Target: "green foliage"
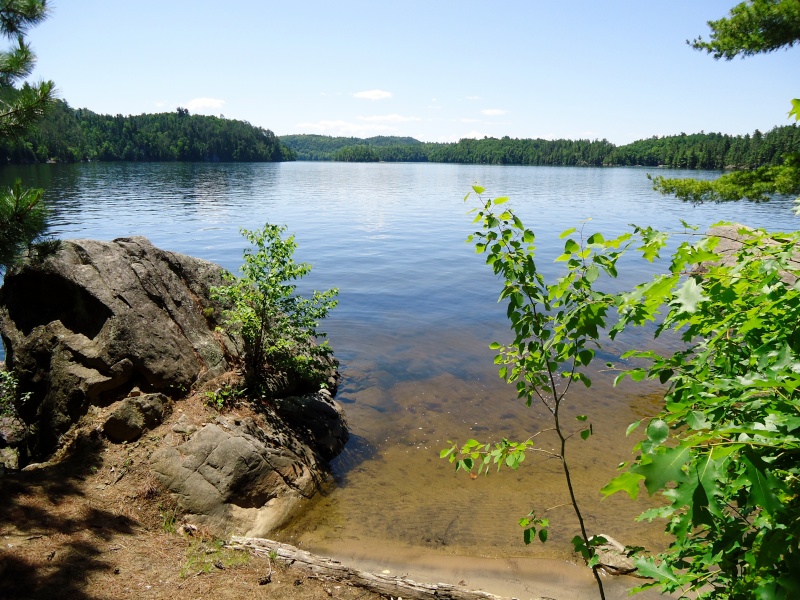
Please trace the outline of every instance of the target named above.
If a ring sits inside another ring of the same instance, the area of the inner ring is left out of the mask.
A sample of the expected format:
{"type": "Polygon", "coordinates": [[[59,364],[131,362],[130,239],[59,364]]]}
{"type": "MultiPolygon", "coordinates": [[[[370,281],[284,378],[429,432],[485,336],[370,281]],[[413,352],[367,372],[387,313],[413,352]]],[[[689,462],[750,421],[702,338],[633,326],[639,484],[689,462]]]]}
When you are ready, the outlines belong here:
{"type": "MultiPolygon", "coordinates": [[[[691,43],[694,48],[712,53],[716,59],[725,58],[729,60],[738,55],[749,56],[759,53],[768,53],[783,47],[790,47],[800,40],[800,3],[796,0],[747,0],[735,6],[730,12],[729,17],[709,22],[712,32],[711,40],[706,42],[699,38],[691,43]]],[[[791,195],[800,194],[800,153],[798,143],[794,142],[782,146],[778,156],[779,162],[766,165],[762,162],[760,167],[750,171],[727,174],[713,181],[698,181],[691,179],[669,179],[661,177],[653,178],[654,188],[664,194],[672,194],[684,200],[693,202],[738,200],[744,198],[758,202],[765,201],[775,194],[791,195]]],[[[800,99],[794,99],[788,116],[800,121],[800,99]]]]}
{"type": "Polygon", "coordinates": [[[16,417],[18,404],[27,400],[31,393],[19,395],[17,380],[13,373],[5,370],[0,370],[0,417],[16,417]]]}
{"type": "Polygon", "coordinates": [[[17,180],[11,188],[0,192],[0,273],[15,265],[21,254],[35,242],[40,239],[47,226],[47,209],[42,200],[43,190],[39,189],[23,189],[21,181],[17,180]]]}
{"type": "Polygon", "coordinates": [[[650,138],[617,147],[603,160],[604,164],[627,166],[660,166],[685,169],[752,169],[765,166],[778,166],[784,164],[785,152],[800,149],[800,130],[794,124],[774,128],[766,133],[756,130],[751,134],[735,136],[717,133],[684,134],[650,138]]]}
{"type": "Polygon", "coordinates": [[[464,139],[456,143],[423,143],[411,138],[376,137],[367,139],[305,135],[283,136],[281,141],[297,152],[298,160],[352,160],[392,162],[442,162],[447,163],[579,166],[619,165],[624,166],[658,166],[693,169],[751,169],[764,166],[777,166],[783,164],[786,151],[800,148],[800,130],[795,126],[775,127],[765,134],[757,130],[752,134],[735,136],[717,133],[684,134],[651,138],[616,147],[606,140],[555,140],[502,138],[464,139]]]}
{"type": "MultiPolygon", "coordinates": [[[[52,103],[53,83],[48,81],[32,85],[26,82],[20,87],[15,87],[31,73],[35,64],[35,55],[24,39],[25,34],[31,26],[38,24],[47,17],[47,0],[7,0],[0,7],[0,34],[12,41],[9,49],[0,51],[0,142],[11,140],[23,134],[45,111],[52,103]]],[[[43,190],[24,190],[18,180],[11,189],[0,193],[0,272],[5,271],[16,262],[20,254],[41,236],[47,226],[46,210],[41,200],[43,190]]]]}
{"type": "MultiPolygon", "coordinates": [[[[686,346],[666,357],[650,350],[630,352],[622,356],[644,359],[650,366],[626,371],[620,377],[657,379],[668,386],[662,411],[650,420],[643,440],[635,446],[636,457],[603,491],[608,494],[624,491],[634,498],[642,481],[649,494],[661,493],[667,504],[644,513],[641,519],[667,518],[667,532],[674,537],[668,551],[656,557],[639,556],[636,563],[639,573],[655,580],[636,589],[657,587],[666,592],[691,592],[693,598],[734,599],[742,598],[787,599],[800,595],[800,393],[800,283],[800,232],[771,234],[741,227],[733,236],[734,250],[716,254],[719,238],[712,236],[681,244],[673,255],[670,272],[619,297],[620,318],[611,335],[629,326],[657,320],[656,336],[669,329],[677,332],[686,346]],[[683,278],[687,267],[695,269],[683,278]]],[[[749,0],[734,7],[729,18],[709,23],[713,32],[710,43],[697,39],[692,46],[725,58],[772,51],[800,40],[800,4],[795,0],[749,0]]],[[[727,175],[712,182],[655,178],[656,189],[693,201],[749,199],[762,202],[774,194],[800,194],[800,155],[785,153],[783,165],[727,175]]],[[[651,235],[657,254],[667,238],[651,235]]],[[[799,100],[794,100],[790,116],[798,117],[799,100]]]]}
{"type": "Polygon", "coordinates": [[[608,495],[622,490],[635,498],[640,480],[650,494],[662,493],[668,504],[644,513],[643,519],[665,518],[674,540],[665,554],[637,560],[640,573],[657,578],[640,589],[658,586],[664,591],[691,590],[700,598],[792,598],[800,591],[800,478],[800,333],[800,261],[800,232],[774,234],[742,228],[735,234],[742,248],[724,256],[714,253],[719,239],[713,236],[682,243],[674,253],[669,275],[656,278],[619,297],[620,318],[612,333],[659,318],[656,336],[667,330],[677,331],[686,346],[666,357],[651,351],[632,351],[622,356],[646,359],[650,366],[621,374],[657,379],[668,384],[662,412],[649,421],[645,439],[635,446],[636,457],[603,491],[608,495]],[[702,276],[680,277],[687,265],[695,265],[700,259],[705,267],[702,276]]]}
{"type": "MultiPolygon", "coordinates": [[[[683,233],[669,234],[643,226],[609,241],[597,233],[587,236],[575,229],[564,232],[564,252],[556,259],[565,264],[565,274],[548,283],[535,265],[534,233],[525,227],[502,198],[482,202],[475,215],[482,229],[470,237],[503,282],[502,297],[515,339],[507,345],[493,343],[500,374],[529,406],[536,401],[548,410],[561,447],[549,452],[535,446],[533,437],[520,442],[505,440],[493,444],[471,440],[445,449],[440,453],[460,470],[486,475],[491,468],[519,468],[527,452],[543,452],[561,461],[580,531],[572,543],[596,571],[596,539],[588,535],[573,492],[567,459],[567,441],[577,434],[586,439],[592,432],[585,414],[574,415],[578,425],[571,426],[560,409],[573,381],[591,385],[587,372],[605,330],[612,339],[628,328],[655,322],[655,338],[671,330],[681,341],[679,350],[663,356],[649,349],[630,351],[621,356],[646,364],[622,371],[617,379],[657,380],[668,387],[661,412],[645,420],[644,438],[634,447],[635,457],[602,491],[606,496],[623,490],[635,499],[642,485],[650,495],[661,494],[667,503],[641,515],[645,519],[664,518],[673,541],[665,554],[637,557],[639,573],[656,579],[637,589],[660,587],[662,591],[691,593],[698,598],[794,598],[800,591],[800,340],[800,232],[772,234],[745,228],[716,229],[740,247],[718,254],[719,237],[703,235],[687,224],[683,233]],[[605,293],[602,284],[617,276],[617,263],[623,254],[634,250],[647,261],[659,256],[673,235],[687,237],[673,253],[668,271],[625,292],[605,293]]],[[[534,510],[521,520],[525,542],[547,539],[550,522],[534,510]]],[[[639,420],[628,428],[629,435],[643,424],[639,420]]]]}
{"type": "Polygon", "coordinates": [[[332,289],[322,292],[314,291],[310,299],[295,294],[295,282],[312,271],[309,263],[296,263],[292,257],[297,246],[294,236],[282,237],[285,227],[267,224],[260,230],[250,231],[243,229],[241,234],[255,247],[245,249],[241,269],[242,277],[237,278],[228,273],[229,285],[213,288],[212,295],[229,307],[223,313],[224,324],[233,332],[241,334],[244,342],[247,381],[259,387],[268,373],[287,372],[297,375],[309,382],[324,384],[329,368],[327,360],[331,352],[327,342],[316,344],[314,339],[326,336],[317,329],[319,323],[337,303],[338,289],[332,289]]]}
{"type": "MultiPolygon", "coordinates": [[[[598,233],[592,235],[573,229],[563,232],[564,251],[556,260],[564,264],[565,273],[551,282],[545,280],[535,261],[535,236],[506,205],[507,196],[484,201],[482,197],[474,221],[482,228],[469,237],[477,252],[486,255],[486,262],[503,281],[500,300],[505,302],[514,340],[506,345],[493,343],[500,377],[515,387],[518,397],[529,407],[535,402],[546,409],[551,418],[552,428],[558,438],[558,448],[551,451],[534,446],[533,436],[521,442],[502,441],[493,445],[470,440],[460,447],[454,443],[440,454],[456,464],[458,470],[488,472],[491,466],[517,468],[523,462],[526,451],[539,452],[556,459],[561,463],[572,507],[578,519],[581,533],[573,539],[574,549],[585,557],[594,574],[600,593],[604,597],[595,548],[599,542],[587,532],[582,513],[576,499],[567,458],[568,440],[577,435],[585,441],[592,433],[592,426],[585,414],[564,415],[563,405],[575,382],[591,387],[587,369],[595,359],[595,351],[616,301],[615,296],[597,290],[594,284],[601,279],[617,277],[617,259],[632,243],[631,233],[610,240],[598,233]]],[[[519,522],[524,529],[524,540],[529,543],[537,532],[540,540],[546,541],[549,521],[532,512],[519,522]]],[[[474,192],[481,196],[485,189],[474,185],[474,192]]]]}
{"type": "Polygon", "coordinates": [[[693,48],[711,53],[717,59],[723,58],[730,60],[739,55],[750,56],[760,53],[772,52],[785,46],[790,47],[800,39],[800,4],[795,0],[746,0],[733,7],[728,17],[708,22],[712,32],[709,42],[699,38],[690,43],[693,48]]]}
{"type": "Polygon", "coordinates": [[[235,405],[237,401],[243,397],[244,393],[244,389],[228,385],[226,385],[216,390],[205,392],[206,404],[219,411],[229,408],[235,405]]]}
{"type": "Polygon", "coordinates": [[[703,180],[656,177],[652,178],[655,189],[664,194],[674,195],[683,200],[695,203],[708,202],[735,201],[744,198],[757,202],[768,201],[773,194],[791,195],[800,194],[800,154],[787,156],[785,165],[759,168],[751,171],[740,171],[726,174],[714,180],[703,180]]]}
{"type": "Polygon", "coordinates": [[[367,145],[356,145],[354,146],[347,146],[337,151],[333,156],[333,161],[346,162],[379,162],[380,158],[378,154],[374,149],[367,145]]]}
{"type": "Polygon", "coordinates": [[[33,70],[37,58],[31,48],[25,41],[24,37],[30,27],[42,22],[48,15],[47,0],[5,0],[0,7],[0,34],[12,42],[8,49],[0,51],[0,139],[12,138],[20,135],[28,129],[32,123],[41,117],[52,101],[54,86],[52,82],[46,81],[33,85],[26,83],[18,88],[17,84],[24,80],[33,70]]]}
{"type": "Polygon", "coordinates": [[[23,137],[0,144],[0,159],[18,163],[55,161],[62,162],[74,162],[86,160],[111,161],[204,161],[218,162],[245,161],[275,161],[294,160],[295,153],[284,146],[272,132],[245,122],[212,116],[189,115],[188,110],[179,108],[176,112],[130,116],[97,114],[87,109],[73,109],[65,102],[58,100],[44,118],[23,137]]]}
{"type": "Polygon", "coordinates": [[[385,136],[377,136],[369,138],[341,137],[336,137],[311,134],[281,136],[281,141],[296,153],[298,160],[307,161],[325,161],[336,160],[335,156],[343,149],[355,146],[367,146],[374,152],[378,154],[380,160],[387,161],[424,161],[424,155],[417,150],[422,147],[423,143],[413,138],[407,137],[385,136]]]}

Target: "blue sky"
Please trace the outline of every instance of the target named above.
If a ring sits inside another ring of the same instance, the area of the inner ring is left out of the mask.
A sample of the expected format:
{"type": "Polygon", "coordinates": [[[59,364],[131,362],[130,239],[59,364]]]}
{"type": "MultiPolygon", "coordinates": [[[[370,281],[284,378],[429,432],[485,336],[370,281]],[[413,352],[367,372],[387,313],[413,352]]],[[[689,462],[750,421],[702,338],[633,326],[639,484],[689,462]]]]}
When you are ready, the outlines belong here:
{"type": "Polygon", "coordinates": [[[28,35],[39,59],[33,78],[54,80],[62,97],[73,106],[110,114],[135,114],[171,111],[181,105],[194,114],[221,114],[273,130],[276,134],[311,133],[354,136],[407,135],[426,141],[455,141],[464,137],[492,136],[607,139],[618,144],[652,136],[705,131],[741,134],[785,124],[791,98],[799,97],[800,48],[735,61],[718,61],[687,46],[685,40],[708,34],[707,21],[725,16],[736,0],[614,0],[380,1],[162,0],[51,0],[52,16],[28,35]]]}

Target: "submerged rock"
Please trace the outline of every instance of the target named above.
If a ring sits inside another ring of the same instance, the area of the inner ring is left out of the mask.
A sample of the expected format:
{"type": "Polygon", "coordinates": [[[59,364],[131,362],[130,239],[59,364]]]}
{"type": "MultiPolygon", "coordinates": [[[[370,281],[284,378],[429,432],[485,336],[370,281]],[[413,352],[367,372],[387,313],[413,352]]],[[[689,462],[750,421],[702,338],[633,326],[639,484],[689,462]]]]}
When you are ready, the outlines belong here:
{"type": "Polygon", "coordinates": [[[599,534],[607,541],[595,547],[599,560],[599,565],[609,574],[616,575],[633,574],[636,570],[634,560],[628,553],[626,547],[614,538],[606,534],[599,534]]]}
{"type": "Polygon", "coordinates": [[[349,434],[342,407],[333,400],[330,392],[325,388],[316,393],[276,399],[274,404],[277,414],[308,444],[316,449],[325,461],[331,460],[340,454],[349,438],[349,434]]]}

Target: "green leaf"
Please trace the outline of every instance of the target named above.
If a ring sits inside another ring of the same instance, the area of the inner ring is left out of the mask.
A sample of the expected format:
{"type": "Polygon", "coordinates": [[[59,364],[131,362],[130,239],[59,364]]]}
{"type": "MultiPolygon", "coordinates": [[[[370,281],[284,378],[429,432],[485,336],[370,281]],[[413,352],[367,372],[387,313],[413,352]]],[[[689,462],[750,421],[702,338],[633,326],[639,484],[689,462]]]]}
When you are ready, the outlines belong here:
{"type": "Polygon", "coordinates": [[[769,471],[766,464],[759,458],[754,456],[752,460],[746,456],[741,459],[745,467],[746,474],[751,484],[748,505],[755,507],[761,507],[769,513],[775,512],[780,506],[780,501],[774,492],[780,488],[779,482],[769,471]]]}
{"type": "Polygon", "coordinates": [[[794,99],[791,101],[792,107],[788,114],[789,118],[794,117],[796,121],[800,121],[800,99],[794,99]]]}
{"type": "Polygon", "coordinates": [[[544,543],[547,541],[548,537],[548,530],[544,528],[543,528],[539,530],[538,535],[541,542],[544,543]]]}
{"type": "Polygon", "coordinates": [[[573,227],[562,232],[559,237],[562,239],[568,236],[577,231],[577,229],[573,227]]]}
{"type": "Polygon", "coordinates": [[[641,557],[635,559],[634,563],[637,569],[637,575],[644,577],[656,579],[660,582],[667,582],[679,585],[680,581],[670,566],[664,562],[657,565],[652,557],[641,557]]]}
{"type": "Polygon", "coordinates": [[[585,365],[583,366],[589,365],[594,355],[594,351],[590,349],[585,349],[578,352],[578,356],[580,364],[585,365]]]}
{"type": "Polygon", "coordinates": [[[505,203],[509,201],[509,197],[500,197],[496,198],[492,201],[494,205],[500,205],[505,203]]]}
{"type": "Polygon", "coordinates": [[[479,195],[484,193],[485,192],[485,188],[482,187],[476,184],[472,186],[472,188],[475,192],[475,193],[479,194],[479,195]]]}
{"type": "Polygon", "coordinates": [[[523,539],[525,544],[528,545],[532,542],[537,529],[533,528],[528,528],[523,531],[523,539]]]}
{"type": "Polygon", "coordinates": [[[650,495],[666,487],[668,483],[673,482],[679,483],[686,479],[686,475],[683,471],[683,467],[690,458],[691,454],[691,446],[683,444],[674,448],[668,448],[663,453],[650,455],[651,462],[646,464],[640,464],[634,467],[632,471],[643,476],[645,485],[650,495]]]}
{"type": "Polygon", "coordinates": [[[636,429],[640,426],[641,422],[641,420],[639,420],[632,423],[627,427],[625,435],[628,436],[636,429]]]}
{"type": "Polygon", "coordinates": [[[626,471],[613,479],[601,489],[601,493],[605,496],[611,495],[620,491],[626,492],[630,498],[635,500],[638,496],[639,490],[639,482],[645,479],[644,475],[630,471],[626,471]]]}
{"type": "Polygon", "coordinates": [[[600,233],[595,233],[588,238],[587,243],[590,244],[603,244],[605,240],[603,235],[600,233]]]}
{"type": "Polygon", "coordinates": [[[698,304],[708,300],[709,298],[703,294],[703,288],[701,284],[696,281],[694,277],[690,277],[685,282],[675,293],[671,304],[677,307],[679,313],[687,313],[691,314],[696,312],[698,304]]]}
{"type": "Polygon", "coordinates": [[[695,430],[699,430],[708,429],[710,425],[706,415],[702,412],[698,411],[692,411],[686,416],[686,421],[689,427],[695,430]]]}
{"type": "Polygon", "coordinates": [[[587,440],[592,434],[592,429],[590,426],[588,429],[584,429],[580,431],[580,436],[583,440],[587,440]]]}
{"type": "Polygon", "coordinates": [[[577,421],[583,422],[587,420],[587,415],[578,415],[575,417],[577,421]]]}
{"type": "Polygon", "coordinates": [[[662,444],[669,437],[669,427],[667,423],[661,419],[652,419],[648,425],[646,430],[646,434],[649,440],[656,446],[662,444]]]}

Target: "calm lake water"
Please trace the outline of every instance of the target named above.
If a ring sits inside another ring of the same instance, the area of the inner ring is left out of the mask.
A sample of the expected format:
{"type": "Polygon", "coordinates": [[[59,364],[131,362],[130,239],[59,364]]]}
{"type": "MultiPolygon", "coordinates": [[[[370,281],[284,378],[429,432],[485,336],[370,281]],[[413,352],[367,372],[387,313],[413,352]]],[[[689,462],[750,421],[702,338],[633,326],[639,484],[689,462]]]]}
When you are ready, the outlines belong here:
{"type": "MultiPolygon", "coordinates": [[[[725,219],[775,230],[797,229],[789,200],[694,207],[653,192],[645,170],[413,164],[286,163],[282,164],[95,164],[4,167],[0,172],[3,185],[20,176],[27,185],[44,187],[53,212],[52,232],[60,238],[110,239],[143,234],[159,247],[208,259],[235,271],[241,262],[241,227],[254,229],[268,222],[287,225],[300,244],[296,257],[315,265],[301,289],[340,288],[340,304],[323,326],[342,366],[343,382],[338,398],[346,408],[353,435],[345,453],[333,463],[337,486],[280,536],[304,547],[377,565],[446,565],[462,564],[468,582],[481,582],[466,558],[447,563],[449,557],[493,557],[497,566],[480,569],[538,581],[536,590],[558,589],[560,599],[581,596],[582,579],[536,559],[566,560],[576,525],[569,509],[551,510],[551,538],[546,545],[523,546],[516,521],[534,507],[540,511],[563,504],[567,499],[557,463],[532,458],[517,472],[506,472],[475,480],[456,474],[437,454],[451,440],[526,437],[549,426],[543,414],[514,401],[515,394],[498,379],[488,344],[506,337],[505,307],[496,304],[500,284],[464,239],[473,230],[463,197],[477,181],[493,196],[506,195],[525,223],[536,231],[541,265],[550,265],[563,246],[559,232],[585,223],[586,232],[622,233],[630,222],[681,231],[680,218],[703,228],[725,219]]],[[[658,410],[658,390],[644,387],[611,388],[611,374],[597,373],[592,389],[573,393],[570,411],[589,414],[596,433],[587,443],[576,443],[574,471],[590,531],[609,533],[624,543],[663,546],[662,524],[645,525],[632,522],[649,500],[635,503],[621,496],[600,501],[599,488],[614,475],[617,462],[629,459],[633,440],[623,437],[627,425],[658,410]]],[[[652,274],[659,266],[629,259],[620,285],[630,286],[652,274]]],[[[646,340],[646,336],[622,338],[606,349],[611,357],[646,340]]],[[[713,177],[718,174],[658,171],[668,175],[713,177]]],[[[544,433],[542,446],[552,443],[544,433]]]]}

